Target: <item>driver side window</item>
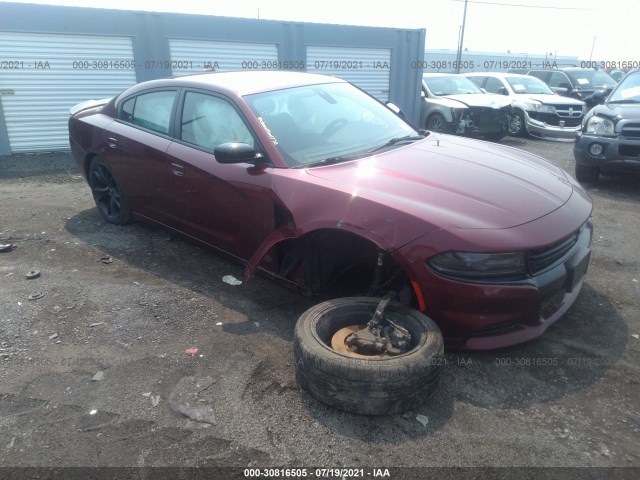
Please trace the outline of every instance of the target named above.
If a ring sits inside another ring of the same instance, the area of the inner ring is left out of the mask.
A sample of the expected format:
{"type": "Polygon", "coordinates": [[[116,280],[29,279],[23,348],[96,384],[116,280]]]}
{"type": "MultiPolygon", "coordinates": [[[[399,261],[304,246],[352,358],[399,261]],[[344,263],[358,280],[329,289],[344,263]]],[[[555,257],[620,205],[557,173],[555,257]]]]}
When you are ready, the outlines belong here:
{"type": "Polygon", "coordinates": [[[212,151],[218,145],[229,142],[241,142],[254,146],[254,138],[238,113],[226,100],[210,95],[194,92],[186,92],[181,121],[180,138],[184,141],[212,151]]]}

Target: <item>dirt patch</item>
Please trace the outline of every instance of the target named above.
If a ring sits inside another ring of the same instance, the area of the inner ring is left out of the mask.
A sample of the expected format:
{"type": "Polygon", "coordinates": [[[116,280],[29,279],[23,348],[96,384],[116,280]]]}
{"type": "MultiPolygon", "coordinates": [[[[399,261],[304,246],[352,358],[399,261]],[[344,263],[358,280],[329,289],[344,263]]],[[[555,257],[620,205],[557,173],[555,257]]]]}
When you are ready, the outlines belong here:
{"type": "MultiPolygon", "coordinates": [[[[588,189],[594,203],[595,233],[590,271],[576,305],[540,339],[525,345],[489,353],[447,353],[440,387],[420,412],[377,418],[355,416],[324,407],[296,388],[291,337],[297,316],[319,300],[305,298],[262,277],[236,286],[223,282],[224,275],[243,276],[242,268],[223,255],[208,251],[166,232],[140,224],[118,227],[102,221],[68,154],[0,158],[0,243],[16,243],[14,251],[0,254],[0,465],[7,466],[291,466],[543,466],[640,467],[640,338],[638,236],[640,229],[640,181],[636,178],[603,178],[599,185],[588,189]],[[26,274],[36,268],[41,277],[28,281],[26,274]],[[415,418],[419,413],[429,419],[424,426],[415,418]],[[200,349],[194,357],[184,353],[191,347],[200,349]],[[36,292],[44,296],[38,300],[27,299],[36,292]],[[106,255],[113,263],[97,261],[106,255]]],[[[506,139],[504,143],[536,153],[573,172],[572,143],[506,139]]]]}

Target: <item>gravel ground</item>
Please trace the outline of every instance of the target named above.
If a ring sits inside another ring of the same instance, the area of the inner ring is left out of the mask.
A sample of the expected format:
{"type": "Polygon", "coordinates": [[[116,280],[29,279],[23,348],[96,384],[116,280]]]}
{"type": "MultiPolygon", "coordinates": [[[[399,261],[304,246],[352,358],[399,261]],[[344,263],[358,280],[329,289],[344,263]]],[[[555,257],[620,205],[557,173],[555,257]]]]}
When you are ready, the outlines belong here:
{"type": "MultiPolygon", "coordinates": [[[[15,243],[17,248],[0,256],[0,466],[7,467],[292,467],[357,467],[371,477],[373,467],[474,467],[436,470],[391,470],[389,478],[452,478],[461,472],[475,478],[539,478],[550,474],[529,467],[603,467],[562,471],[570,478],[640,478],[640,263],[638,259],[640,226],[640,178],[608,177],[588,190],[594,202],[595,235],[590,270],[579,298],[568,314],[539,339],[518,347],[483,353],[447,352],[440,386],[425,407],[409,414],[375,418],[351,415],[322,406],[296,387],[291,339],[297,316],[319,300],[303,297],[261,277],[234,287],[221,280],[226,274],[242,279],[242,268],[224,255],[203,249],[169,233],[137,223],[119,228],[101,220],[86,184],[78,174],[68,153],[0,157],[0,243],[15,243]],[[482,467],[517,467],[521,470],[476,470],[482,467]],[[40,277],[28,281],[27,272],[40,270],[40,277]],[[425,426],[416,420],[418,413],[429,418],[425,426]],[[200,349],[193,357],[184,353],[190,347],[200,349]],[[43,293],[39,300],[27,299],[34,293],[43,293]],[[110,256],[111,264],[98,261],[110,256]]],[[[502,143],[536,153],[573,173],[572,143],[509,138],[502,143]]],[[[208,478],[244,478],[242,471],[223,470],[208,478]]]]}

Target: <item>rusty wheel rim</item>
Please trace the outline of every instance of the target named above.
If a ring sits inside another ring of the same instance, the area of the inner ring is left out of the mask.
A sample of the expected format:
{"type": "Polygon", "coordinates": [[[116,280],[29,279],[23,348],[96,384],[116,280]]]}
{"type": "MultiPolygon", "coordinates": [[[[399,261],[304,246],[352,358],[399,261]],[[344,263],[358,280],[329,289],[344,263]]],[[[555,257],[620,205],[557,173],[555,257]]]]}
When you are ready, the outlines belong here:
{"type": "Polygon", "coordinates": [[[338,330],[331,336],[331,348],[339,354],[353,358],[370,360],[375,359],[389,358],[391,356],[388,353],[372,355],[364,355],[350,350],[350,349],[346,342],[349,336],[358,331],[368,327],[365,325],[351,325],[338,330]]]}

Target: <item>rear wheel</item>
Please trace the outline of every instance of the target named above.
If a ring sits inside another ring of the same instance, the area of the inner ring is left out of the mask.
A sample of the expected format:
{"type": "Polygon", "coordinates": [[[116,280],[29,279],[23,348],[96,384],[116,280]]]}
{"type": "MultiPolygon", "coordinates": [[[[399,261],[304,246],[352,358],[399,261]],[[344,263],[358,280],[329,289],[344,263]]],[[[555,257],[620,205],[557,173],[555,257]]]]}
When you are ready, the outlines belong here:
{"type": "Polygon", "coordinates": [[[351,335],[366,328],[381,300],[369,297],[353,297],[326,301],[306,311],[299,319],[296,325],[294,339],[294,353],[296,360],[296,376],[300,385],[318,400],[330,406],[354,413],[370,415],[382,415],[398,413],[417,408],[424,403],[437,386],[443,358],[443,341],[441,333],[433,321],[418,311],[394,302],[388,303],[383,317],[411,335],[404,353],[386,351],[375,353],[365,350],[354,351],[353,344],[349,345],[348,340],[351,335]]]}
{"type": "Polygon", "coordinates": [[[112,171],[105,161],[100,157],[96,157],[91,163],[89,170],[89,184],[97,207],[101,215],[107,222],[119,225],[129,223],[132,219],[131,211],[126,198],[123,193],[120,185],[112,171]]]}

